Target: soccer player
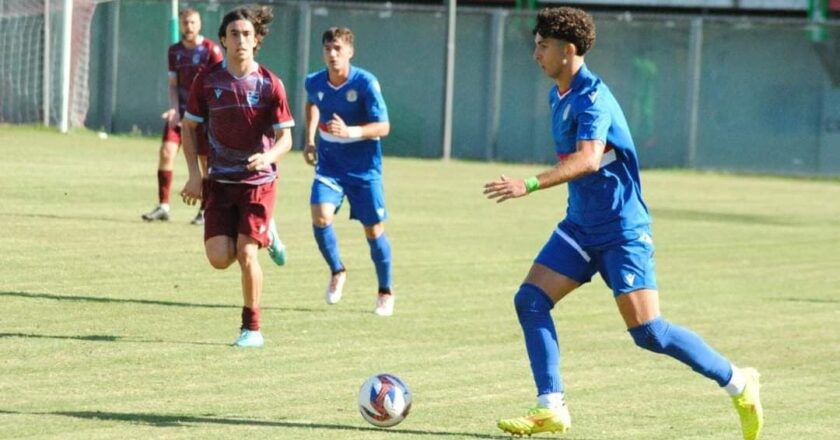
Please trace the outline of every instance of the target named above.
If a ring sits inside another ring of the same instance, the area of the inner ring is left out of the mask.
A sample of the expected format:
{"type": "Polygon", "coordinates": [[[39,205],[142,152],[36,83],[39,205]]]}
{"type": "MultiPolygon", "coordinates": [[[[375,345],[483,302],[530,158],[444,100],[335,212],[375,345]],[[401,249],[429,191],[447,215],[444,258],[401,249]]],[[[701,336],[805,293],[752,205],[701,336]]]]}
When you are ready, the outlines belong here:
{"type": "Polygon", "coordinates": [[[390,130],[386,106],[376,77],[371,73],[352,65],[350,61],[354,54],[354,36],[349,28],[332,27],[322,34],[323,57],[327,68],[306,76],[305,87],[307,92],[305,161],[315,167],[315,177],[312,185],[310,202],[314,236],[319,248],[331,271],[331,276],[325,295],[327,304],[335,304],[340,300],[347,273],[340,257],[336,234],[332,226],[334,218],[346,195],[350,205],[350,217],[362,223],[378,279],[378,295],[374,313],[380,316],[389,316],[393,314],[395,299],[391,282],[391,247],[382,223],[387,217],[382,180],[382,156],[380,139],[388,135],[390,130]]]}
{"type": "MultiPolygon", "coordinates": [[[[181,41],[170,46],[168,50],[169,92],[170,107],[162,116],[165,121],[159,154],[158,175],[158,190],[159,204],[151,211],[141,216],[143,220],[150,222],[156,220],[165,221],[169,220],[170,207],[169,202],[170,191],[173,175],[174,161],[181,143],[181,118],[185,110],[191,85],[198,71],[203,68],[211,66],[221,61],[223,56],[217,44],[201,35],[201,19],[197,10],[188,7],[179,13],[181,41]]],[[[198,131],[198,140],[197,147],[203,174],[206,175],[207,142],[205,130],[202,126],[198,131]]],[[[191,224],[204,224],[203,211],[199,207],[199,211],[191,224]]]]}
{"type": "Polygon", "coordinates": [[[498,202],[525,196],[535,191],[567,183],[569,192],[566,218],[560,222],[536,258],[514,300],[538,394],[536,407],[523,417],[500,420],[497,426],[505,432],[519,435],[568,430],[571,424],[559,368],[560,354],[555,327],[550,312],[556,303],[598,272],[612,290],[618,309],[635,344],[649,351],[670,356],[717,383],[731,396],[740,418],[744,440],[757,439],[763,423],[763,414],[759,396],[759,374],[752,368],[738,368],[708,345],[700,336],[667,320],[660,313],[653,255],[654,249],[648,210],[642,197],[637,156],[624,115],[608,87],[584,64],[584,55],[592,48],[596,34],[592,17],[580,9],[561,7],[541,9],[534,30],[534,58],[545,74],[556,82],[548,96],[552,114],[552,129],[558,162],[555,166],[535,176],[523,179],[505,177],[485,184],[484,194],[498,202]]]}
{"type": "Polygon", "coordinates": [[[184,149],[189,171],[189,178],[181,194],[185,202],[192,205],[203,197],[206,201],[205,248],[208,260],[214,268],[225,269],[235,261],[239,263],[244,301],[240,335],[233,344],[239,347],[259,347],[265,344],[260,329],[260,305],[263,277],[257,254],[260,247],[267,247],[276,264],[282,264],[284,250],[278,237],[272,216],[275,204],[277,161],[292,148],[290,128],[294,126],[283,84],[276,75],[257,63],[254,58],[268,32],[274,14],[269,7],[243,7],[232,10],[224,16],[219,29],[219,38],[226,55],[225,61],[200,72],[193,83],[183,124],[185,136],[184,149]],[[208,159],[209,169],[208,182],[203,186],[195,149],[197,124],[206,124],[210,148],[208,159]]]}

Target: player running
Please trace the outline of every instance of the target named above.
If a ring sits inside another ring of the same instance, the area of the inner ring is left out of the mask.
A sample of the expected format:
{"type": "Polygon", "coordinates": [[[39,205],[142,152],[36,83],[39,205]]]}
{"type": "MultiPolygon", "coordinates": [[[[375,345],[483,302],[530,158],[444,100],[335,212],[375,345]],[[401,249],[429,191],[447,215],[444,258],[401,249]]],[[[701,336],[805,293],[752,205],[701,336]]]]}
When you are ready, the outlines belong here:
{"type": "Polygon", "coordinates": [[[380,316],[393,315],[395,298],[392,290],[391,267],[391,247],[384,230],[384,221],[387,217],[382,180],[382,155],[380,139],[388,135],[390,130],[386,106],[377,79],[373,74],[350,64],[354,51],[354,38],[350,29],[333,27],[322,34],[323,53],[326,69],[308,75],[305,84],[307,94],[306,113],[306,144],[303,157],[307,163],[315,166],[315,177],[312,185],[310,202],[314,236],[319,248],[331,271],[331,277],[324,296],[328,304],[335,304],[341,299],[347,273],[341,259],[336,235],[332,226],[335,215],[346,196],[350,205],[350,217],[362,223],[378,279],[378,295],[374,313],[380,316]]]}
{"type": "Polygon", "coordinates": [[[276,75],[256,62],[254,57],[269,30],[273,15],[269,7],[236,8],[224,16],[219,29],[219,37],[226,54],[225,61],[199,73],[193,85],[183,123],[185,136],[184,149],[190,176],[181,194],[186,203],[194,204],[203,197],[206,202],[205,247],[207,258],[213,267],[224,270],[237,260],[240,266],[244,305],[242,312],[241,333],[233,345],[241,347],[259,347],[265,344],[260,329],[260,305],[263,277],[257,254],[260,247],[267,247],[272,258],[280,266],[285,261],[284,248],[278,237],[273,219],[278,160],[292,148],[290,128],[294,126],[283,85],[276,75]],[[209,175],[204,191],[195,149],[197,124],[206,124],[210,148],[208,159],[209,175]]]}
{"type": "MultiPolygon", "coordinates": [[[[222,61],[223,56],[218,45],[200,34],[201,26],[201,17],[196,9],[187,8],[179,12],[181,41],[170,46],[168,50],[169,96],[170,107],[162,116],[165,121],[159,156],[158,173],[157,171],[159,204],[151,211],[141,216],[144,221],[169,221],[170,206],[169,202],[170,192],[173,176],[174,161],[181,143],[181,118],[185,110],[191,85],[198,71],[222,61]]],[[[198,140],[197,149],[202,171],[202,175],[206,176],[207,166],[207,145],[206,132],[202,126],[197,131],[198,140]]],[[[200,225],[204,223],[202,206],[191,223],[200,225]]]]}
{"type": "Polygon", "coordinates": [[[623,113],[609,89],[584,63],[584,56],[595,42],[595,28],[591,17],[580,9],[561,7],[540,10],[534,30],[535,59],[546,74],[557,83],[549,92],[555,148],[559,161],[553,168],[524,180],[505,177],[485,184],[485,194],[498,202],[525,196],[534,191],[568,183],[569,198],[566,218],[560,222],[538,255],[514,299],[538,393],[537,404],[526,416],[500,420],[497,426],[505,432],[519,435],[568,430],[571,424],[559,368],[560,354],[555,327],[550,312],[556,303],[598,273],[612,290],[620,313],[633,340],[639,347],[677,359],[698,373],[714,381],[730,395],[740,418],[744,440],[757,439],[764,421],[759,394],[759,373],[751,368],[738,368],[704,342],[702,338],[689,330],[671,323],[661,316],[653,256],[654,248],[648,211],[642,197],[637,156],[623,113]]]}

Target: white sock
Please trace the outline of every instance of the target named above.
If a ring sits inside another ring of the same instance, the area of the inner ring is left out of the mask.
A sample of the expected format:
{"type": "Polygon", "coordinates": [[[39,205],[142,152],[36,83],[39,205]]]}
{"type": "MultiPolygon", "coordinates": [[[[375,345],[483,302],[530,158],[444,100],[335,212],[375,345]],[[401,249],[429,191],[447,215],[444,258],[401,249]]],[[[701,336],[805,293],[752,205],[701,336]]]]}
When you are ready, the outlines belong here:
{"type": "Polygon", "coordinates": [[[560,408],[565,406],[565,402],[563,393],[549,393],[547,394],[543,394],[538,396],[537,400],[538,406],[550,409],[560,408]]]}
{"type": "Polygon", "coordinates": [[[167,203],[160,203],[159,206],[162,209],[167,212],[171,211],[170,210],[170,205],[167,203]]]}
{"type": "Polygon", "coordinates": [[[728,384],[723,387],[728,394],[733,397],[738,396],[742,394],[745,388],[746,380],[744,376],[740,370],[736,366],[732,365],[732,376],[728,384]]]}

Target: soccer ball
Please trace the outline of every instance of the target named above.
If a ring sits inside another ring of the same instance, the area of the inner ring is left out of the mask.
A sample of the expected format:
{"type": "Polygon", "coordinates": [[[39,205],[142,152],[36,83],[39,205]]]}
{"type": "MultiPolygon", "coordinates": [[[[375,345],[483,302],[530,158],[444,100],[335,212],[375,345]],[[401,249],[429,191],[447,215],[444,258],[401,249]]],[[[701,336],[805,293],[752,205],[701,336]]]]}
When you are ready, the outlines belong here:
{"type": "Polygon", "coordinates": [[[361,387],[358,398],[359,410],[363,418],[368,422],[378,427],[388,427],[395,426],[407,417],[411,408],[412,400],[412,395],[406,384],[397,376],[385,373],[381,373],[368,378],[361,387]]]}

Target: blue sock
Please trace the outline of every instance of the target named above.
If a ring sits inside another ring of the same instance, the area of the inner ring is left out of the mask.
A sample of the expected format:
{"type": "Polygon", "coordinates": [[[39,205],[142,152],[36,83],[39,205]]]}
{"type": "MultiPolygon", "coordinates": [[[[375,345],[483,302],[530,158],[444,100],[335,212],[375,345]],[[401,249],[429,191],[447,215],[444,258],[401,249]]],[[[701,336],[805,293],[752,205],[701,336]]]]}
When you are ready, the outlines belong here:
{"type": "Polygon", "coordinates": [[[657,318],[637,327],[628,330],[637,345],[653,352],[667,355],[680,361],[707,378],[714,380],[722,387],[728,384],[732,375],[731,363],[708,345],[700,336],[685,328],[670,323],[662,317],[657,318]]]}
{"type": "Polygon", "coordinates": [[[391,249],[390,244],[384,231],[381,235],[374,239],[367,238],[370,248],[370,254],[376,270],[379,286],[379,290],[390,292],[391,284],[391,249]]]}
{"type": "Polygon", "coordinates": [[[526,283],[521,285],[519,290],[515,296],[514,301],[519,321],[522,327],[533,376],[537,387],[538,395],[560,392],[564,391],[559,366],[560,352],[555,327],[549,311],[553,308],[553,303],[546,293],[535,285],[526,283]]]}
{"type": "Polygon", "coordinates": [[[334,230],[331,224],[322,228],[315,225],[313,225],[313,232],[320,251],[333,273],[339,272],[345,269],[340,258],[337,240],[334,230]]]}

